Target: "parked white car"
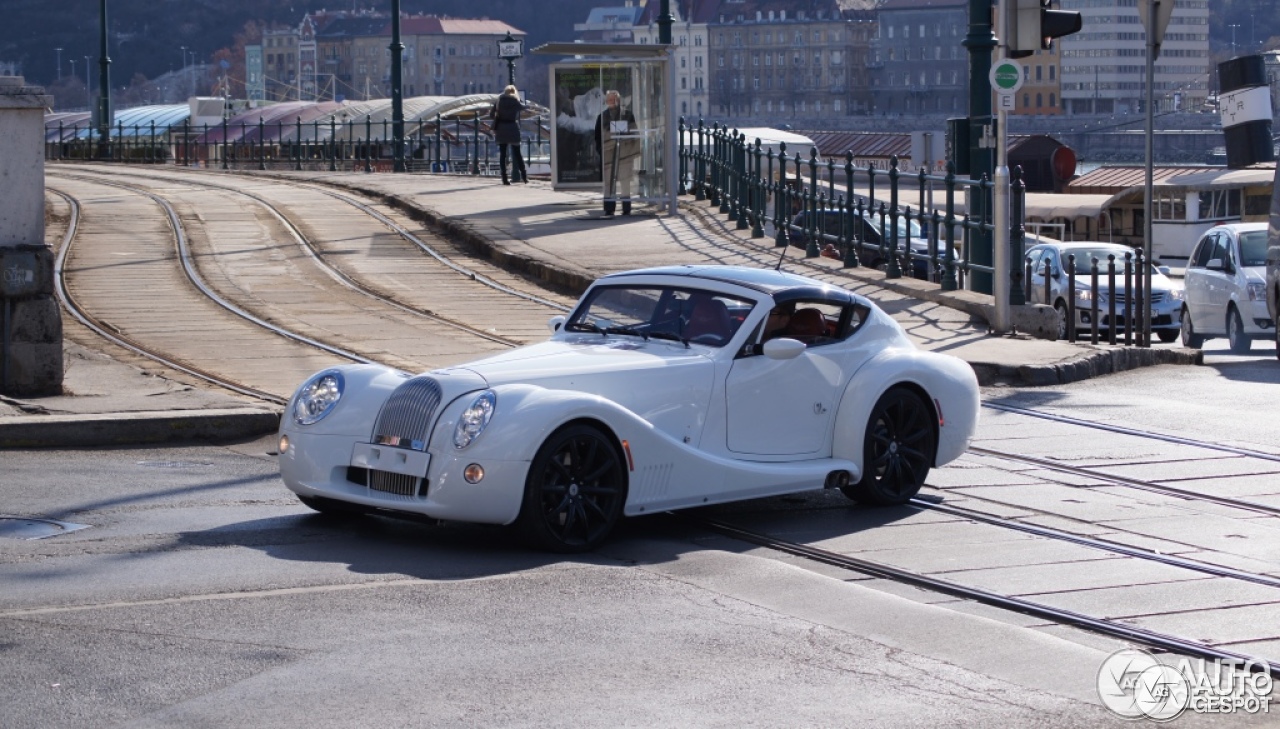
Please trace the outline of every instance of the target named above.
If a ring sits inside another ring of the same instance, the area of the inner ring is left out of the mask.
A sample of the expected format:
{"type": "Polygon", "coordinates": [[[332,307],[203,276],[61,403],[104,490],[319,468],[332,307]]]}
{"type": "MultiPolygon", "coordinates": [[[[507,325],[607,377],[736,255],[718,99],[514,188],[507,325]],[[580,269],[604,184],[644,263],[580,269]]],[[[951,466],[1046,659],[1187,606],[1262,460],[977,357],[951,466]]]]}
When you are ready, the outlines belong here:
{"type": "Polygon", "coordinates": [[[858,502],[901,505],[917,493],[931,467],[951,462],[966,450],[977,424],[979,399],[976,377],[965,361],[916,349],[898,324],[863,296],[807,278],[770,270],[686,265],[611,274],[595,282],[568,317],[552,317],[550,340],[463,365],[415,375],[380,366],[352,365],[319,371],[297,389],[281,422],[279,460],[283,481],[305,504],[322,512],[358,512],[513,525],[536,547],[557,551],[580,551],[596,547],[622,517],[836,486],[858,502]]]}
{"type": "MultiPolygon", "coordinates": [[[[1096,258],[1099,264],[1098,291],[1098,330],[1106,333],[1111,327],[1110,307],[1113,297],[1116,305],[1115,324],[1119,332],[1124,326],[1124,306],[1128,294],[1124,277],[1125,253],[1130,254],[1134,277],[1143,275],[1136,265],[1135,249],[1125,245],[1102,242],[1053,242],[1040,243],[1027,250],[1026,255],[1031,268],[1029,303],[1049,304],[1058,311],[1058,339],[1066,339],[1068,332],[1069,271],[1066,264],[1074,255],[1075,287],[1075,325],[1078,338],[1089,336],[1093,326],[1092,262],[1096,258]],[[1108,274],[1111,257],[1116,261],[1116,292],[1112,294],[1108,274]],[[1046,269],[1050,280],[1046,298],[1046,269]]],[[[1151,268],[1151,330],[1162,342],[1172,342],[1178,339],[1183,288],[1166,275],[1167,269],[1151,268]]],[[[1139,312],[1133,311],[1135,330],[1141,320],[1139,312]]],[[[1139,284],[1135,281],[1133,285],[1136,291],[1139,284]]]]}
{"type": "Polygon", "coordinates": [[[1226,336],[1233,353],[1248,353],[1254,339],[1272,340],[1276,337],[1275,325],[1267,308],[1266,289],[1266,265],[1268,236],[1266,223],[1236,223],[1216,226],[1205,233],[1196,246],[1189,260],[1184,279],[1186,293],[1181,332],[1184,346],[1200,348],[1207,339],[1226,336]]]}

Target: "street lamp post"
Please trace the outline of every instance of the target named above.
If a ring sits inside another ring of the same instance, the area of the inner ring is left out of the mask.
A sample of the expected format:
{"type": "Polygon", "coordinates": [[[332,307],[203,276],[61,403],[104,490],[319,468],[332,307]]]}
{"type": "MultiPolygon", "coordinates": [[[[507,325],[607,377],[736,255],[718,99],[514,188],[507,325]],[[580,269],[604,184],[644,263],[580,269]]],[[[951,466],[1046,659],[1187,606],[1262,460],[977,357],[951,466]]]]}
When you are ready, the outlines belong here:
{"type": "Polygon", "coordinates": [[[406,172],[404,148],[404,134],[402,56],[404,48],[401,37],[400,0],[392,0],[392,40],[390,46],[392,113],[393,157],[393,172],[406,172]]]}
{"type": "Polygon", "coordinates": [[[57,56],[57,80],[61,81],[62,76],[61,69],[61,56],[62,48],[59,47],[55,49],[57,56]]]}
{"type": "Polygon", "coordinates": [[[1236,23],[1234,24],[1229,24],[1232,34],[1232,39],[1231,43],[1232,51],[1232,58],[1236,57],[1236,30],[1241,24],[1236,23]]]}
{"type": "Polygon", "coordinates": [[[508,83],[515,86],[515,61],[523,56],[522,40],[515,39],[508,30],[505,37],[497,42],[499,49],[498,56],[507,62],[508,66],[508,83]]]}
{"type": "Polygon", "coordinates": [[[99,76],[99,98],[100,158],[110,158],[111,126],[112,122],[111,113],[110,86],[109,66],[111,62],[109,57],[108,46],[107,0],[100,0],[100,45],[99,76]]]}

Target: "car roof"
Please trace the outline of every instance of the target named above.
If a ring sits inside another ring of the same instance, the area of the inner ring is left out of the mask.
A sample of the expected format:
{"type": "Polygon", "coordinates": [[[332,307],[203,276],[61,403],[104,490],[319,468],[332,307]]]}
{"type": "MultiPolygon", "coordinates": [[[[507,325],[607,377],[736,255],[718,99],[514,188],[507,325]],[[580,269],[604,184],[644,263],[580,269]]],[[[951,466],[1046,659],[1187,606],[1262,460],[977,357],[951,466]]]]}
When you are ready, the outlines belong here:
{"type": "Polygon", "coordinates": [[[1052,241],[1038,243],[1036,247],[1050,246],[1064,250],[1086,249],[1109,248],[1113,248],[1126,251],[1134,251],[1134,247],[1119,243],[1095,241],[1072,241],[1068,242],[1052,241]]]}
{"type": "Polygon", "coordinates": [[[863,299],[847,290],[805,277],[777,270],[735,266],[684,265],[648,268],[610,274],[602,277],[601,281],[612,281],[632,276],[679,276],[737,285],[769,295],[778,303],[803,299],[820,299],[845,303],[866,303],[863,299]]]}
{"type": "Polygon", "coordinates": [[[1211,230],[1227,229],[1238,233],[1263,230],[1268,230],[1268,222],[1243,222],[1241,223],[1228,223],[1215,226],[1211,230]]]}

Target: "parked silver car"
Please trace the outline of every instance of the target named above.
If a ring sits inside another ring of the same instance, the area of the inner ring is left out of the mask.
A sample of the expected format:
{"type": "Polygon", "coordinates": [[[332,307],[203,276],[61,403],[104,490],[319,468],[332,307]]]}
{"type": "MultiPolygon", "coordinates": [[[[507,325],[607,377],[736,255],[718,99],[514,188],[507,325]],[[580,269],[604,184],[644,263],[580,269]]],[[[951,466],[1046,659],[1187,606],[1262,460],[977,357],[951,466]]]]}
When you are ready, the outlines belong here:
{"type": "Polygon", "coordinates": [[[1197,244],[1188,262],[1184,280],[1186,295],[1183,311],[1181,336],[1184,346],[1200,348],[1206,339],[1226,336],[1233,352],[1248,353],[1254,339],[1272,340],[1276,335],[1275,324],[1267,308],[1265,274],[1267,251],[1267,223],[1234,223],[1216,226],[1205,233],[1197,244]]]}
{"type": "Polygon", "coordinates": [[[1268,236],[1268,247],[1266,259],[1266,297],[1268,310],[1276,337],[1276,356],[1280,359],[1280,169],[1278,169],[1276,179],[1273,185],[1273,195],[1268,236]]]}
{"type": "MultiPolygon", "coordinates": [[[[1116,310],[1115,327],[1124,328],[1124,304],[1129,291],[1125,287],[1124,271],[1125,253],[1130,254],[1135,278],[1141,274],[1136,266],[1135,249],[1125,245],[1102,242],[1050,242],[1037,245],[1026,251],[1031,268],[1031,294],[1029,302],[1052,305],[1059,313],[1059,340],[1068,337],[1068,298],[1069,278],[1066,266],[1069,256],[1074,256],[1076,330],[1079,337],[1091,331],[1093,298],[1091,271],[1093,258],[1098,260],[1098,328],[1100,332],[1110,330],[1112,323],[1110,316],[1110,302],[1113,297],[1108,276],[1109,256],[1114,256],[1116,268],[1116,310]],[[1049,279],[1048,294],[1046,299],[1046,267],[1049,279]]],[[[1152,331],[1162,342],[1174,342],[1179,336],[1183,295],[1182,287],[1166,276],[1167,269],[1153,268],[1151,281],[1152,331]]],[[[1134,310],[1134,329],[1138,327],[1141,315],[1134,310]]]]}

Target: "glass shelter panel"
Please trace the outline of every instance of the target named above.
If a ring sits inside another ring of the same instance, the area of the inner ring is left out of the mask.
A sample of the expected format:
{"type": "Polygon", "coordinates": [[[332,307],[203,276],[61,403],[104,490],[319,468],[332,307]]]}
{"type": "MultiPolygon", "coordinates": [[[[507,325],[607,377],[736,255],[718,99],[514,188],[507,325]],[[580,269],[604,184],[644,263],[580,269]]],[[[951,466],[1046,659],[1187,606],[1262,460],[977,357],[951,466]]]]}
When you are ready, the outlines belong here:
{"type": "Polygon", "coordinates": [[[556,189],[591,189],[604,191],[606,182],[630,191],[630,198],[639,202],[665,202],[671,194],[667,167],[668,145],[672,140],[668,110],[669,59],[654,60],[578,61],[553,64],[551,68],[553,131],[552,137],[553,185],[556,189]],[[606,93],[615,89],[620,95],[620,120],[627,122],[625,127],[617,122],[611,127],[602,127],[602,114],[606,109],[606,93]],[[604,160],[606,151],[618,156],[617,160],[604,160]],[[617,144],[608,144],[607,139],[617,134],[617,144]],[[613,175],[611,180],[604,179],[606,167],[613,175]]]}

